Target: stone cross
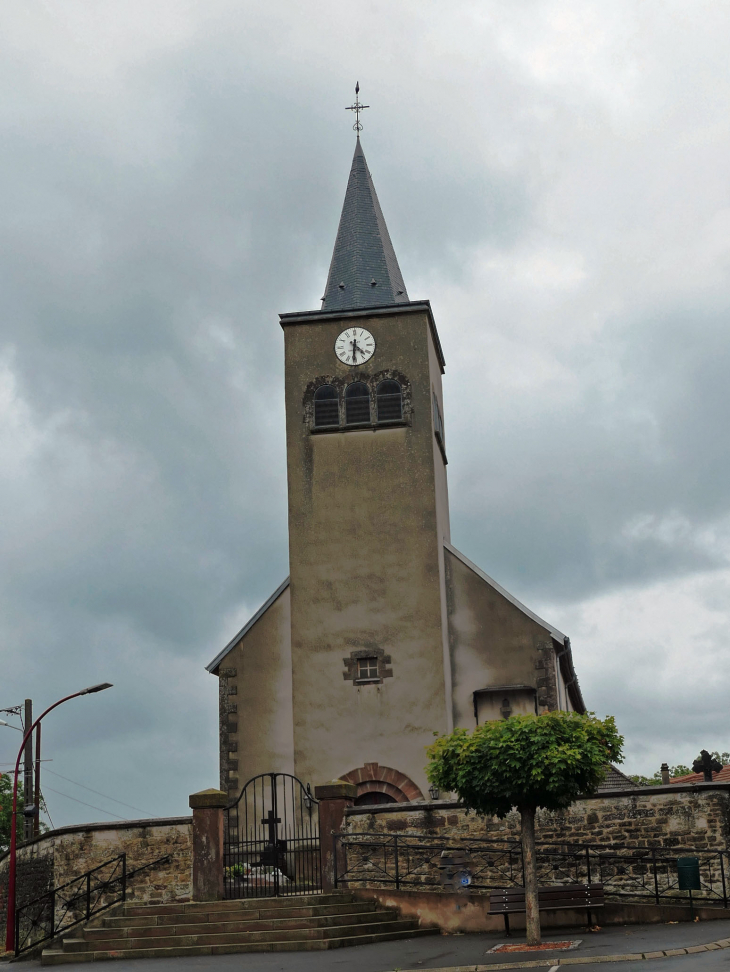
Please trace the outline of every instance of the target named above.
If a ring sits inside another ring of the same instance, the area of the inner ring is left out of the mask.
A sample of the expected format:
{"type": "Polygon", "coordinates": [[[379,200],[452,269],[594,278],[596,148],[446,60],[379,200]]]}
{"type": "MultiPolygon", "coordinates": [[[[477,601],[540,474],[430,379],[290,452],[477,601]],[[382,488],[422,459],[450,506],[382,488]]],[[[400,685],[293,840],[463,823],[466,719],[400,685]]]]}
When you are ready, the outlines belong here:
{"type": "Polygon", "coordinates": [[[718,772],[723,768],[721,763],[712,757],[708,751],[703,749],[698,758],[693,761],[693,772],[698,773],[702,772],[704,776],[704,782],[712,782],[712,772],[718,772]]]}

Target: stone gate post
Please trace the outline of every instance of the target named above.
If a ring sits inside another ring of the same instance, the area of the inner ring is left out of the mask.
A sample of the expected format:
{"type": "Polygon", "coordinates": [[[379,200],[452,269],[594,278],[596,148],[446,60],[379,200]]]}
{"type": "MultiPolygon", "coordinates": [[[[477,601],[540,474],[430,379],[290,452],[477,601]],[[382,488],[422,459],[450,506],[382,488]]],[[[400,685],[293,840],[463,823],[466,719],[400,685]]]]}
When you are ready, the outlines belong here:
{"type": "Polygon", "coordinates": [[[193,901],[209,901],[222,900],[224,896],[224,810],[229,801],[226,793],[216,789],[208,789],[189,796],[189,805],[193,811],[192,856],[192,875],[193,901]]]}
{"type": "Polygon", "coordinates": [[[335,863],[335,853],[332,832],[338,833],[344,829],[345,809],[353,804],[358,791],[355,785],[342,780],[336,780],[315,787],[314,796],[319,802],[319,826],[322,872],[322,891],[326,893],[334,889],[335,863]]]}

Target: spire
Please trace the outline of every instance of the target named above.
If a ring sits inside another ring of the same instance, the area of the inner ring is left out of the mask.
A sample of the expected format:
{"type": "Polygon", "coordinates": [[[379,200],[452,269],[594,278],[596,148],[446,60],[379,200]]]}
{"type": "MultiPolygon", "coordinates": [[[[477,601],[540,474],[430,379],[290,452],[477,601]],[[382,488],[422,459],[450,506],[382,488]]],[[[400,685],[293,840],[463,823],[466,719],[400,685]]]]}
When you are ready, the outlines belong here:
{"type": "Polygon", "coordinates": [[[322,310],[340,310],[401,303],[409,300],[397,260],[358,136],[323,301],[322,310]]]}

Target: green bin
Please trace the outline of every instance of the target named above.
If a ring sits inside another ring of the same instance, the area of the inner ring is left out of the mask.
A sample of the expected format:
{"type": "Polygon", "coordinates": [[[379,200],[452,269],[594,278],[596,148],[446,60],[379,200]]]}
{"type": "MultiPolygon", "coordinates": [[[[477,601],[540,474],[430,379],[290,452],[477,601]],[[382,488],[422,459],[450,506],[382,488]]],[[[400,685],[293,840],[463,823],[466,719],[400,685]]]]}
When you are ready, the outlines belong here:
{"type": "Polygon", "coordinates": [[[682,857],[677,859],[678,883],[679,890],[701,890],[700,871],[700,862],[698,857],[682,857]]]}

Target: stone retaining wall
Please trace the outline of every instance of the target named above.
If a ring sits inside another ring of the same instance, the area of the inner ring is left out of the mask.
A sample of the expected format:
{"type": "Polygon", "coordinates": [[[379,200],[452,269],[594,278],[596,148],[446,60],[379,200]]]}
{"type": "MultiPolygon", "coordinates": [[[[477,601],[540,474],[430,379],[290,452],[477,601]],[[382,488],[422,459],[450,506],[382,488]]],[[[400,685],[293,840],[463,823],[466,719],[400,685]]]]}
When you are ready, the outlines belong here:
{"type": "MultiPolygon", "coordinates": [[[[110,823],[96,823],[77,825],[52,830],[20,846],[17,855],[17,903],[21,905],[39,896],[51,888],[60,886],[121,853],[126,853],[128,871],[166,855],[171,855],[171,862],[144,871],[130,880],[127,893],[128,900],[151,904],[190,900],[192,892],[192,817],[175,817],[110,823]]],[[[8,853],[0,857],[0,932],[4,938],[7,901],[8,853]]]]}
{"type": "MultiPolygon", "coordinates": [[[[554,812],[539,810],[536,821],[536,837],[539,842],[618,845],[638,847],[682,847],[699,851],[728,850],[730,834],[730,784],[715,783],[606,791],[596,796],[578,801],[569,810],[554,812]]],[[[454,838],[517,839],[520,833],[520,816],[515,811],[502,820],[469,814],[455,803],[443,801],[420,804],[392,804],[375,807],[353,807],[346,810],[345,826],[348,832],[422,834],[454,838]]]]}

